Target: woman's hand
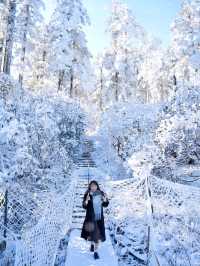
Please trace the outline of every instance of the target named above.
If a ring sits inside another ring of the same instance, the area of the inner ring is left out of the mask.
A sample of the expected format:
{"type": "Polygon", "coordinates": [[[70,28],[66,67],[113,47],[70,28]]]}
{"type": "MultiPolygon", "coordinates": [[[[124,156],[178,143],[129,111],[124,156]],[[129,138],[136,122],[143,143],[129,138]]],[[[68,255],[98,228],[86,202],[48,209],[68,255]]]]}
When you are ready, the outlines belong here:
{"type": "Polygon", "coordinates": [[[104,192],[103,199],[104,202],[108,200],[108,196],[106,192],[105,194],[104,192]]]}
{"type": "Polygon", "coordinates": [[[103,207],[107,207],[109,205],[109,201],[108,196],[106,193],[103,193],[103,200],[102,205],[103,207]]]}
{"type": "Polygon", "coordinates": [[[86,202],[87,205],[89,200],[90,200],[90,196],[88,192],[85,202],[86,202]]]}

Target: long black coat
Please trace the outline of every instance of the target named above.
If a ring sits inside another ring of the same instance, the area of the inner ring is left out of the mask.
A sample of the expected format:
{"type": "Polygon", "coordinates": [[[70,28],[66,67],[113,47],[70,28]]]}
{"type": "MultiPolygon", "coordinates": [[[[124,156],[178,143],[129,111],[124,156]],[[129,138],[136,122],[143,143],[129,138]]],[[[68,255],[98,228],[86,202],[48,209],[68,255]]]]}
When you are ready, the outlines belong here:
{"type": "Polygon", "coordinates": [[[86,208],[86,214],[84,222],[82,228],[81,234],[81,238],[83,238],[86,240],[90,240],[95,241],[95,230],[97,225],[100,232],[100,238],[103,243],[106,239],[105,230],[104,220],[103,207],[107,207],[109,203],[109,200],[102,202],[102,211],[101,220],[97,221],[95,221],[95,216],[93,206],[93,198],[91,194],[90,196],[90,200],[89,200],[87,205],[85,205],[85,201],[88,193],[85,193],[84,198],[83,196],[82,206],[85,210],[86,208]]]}

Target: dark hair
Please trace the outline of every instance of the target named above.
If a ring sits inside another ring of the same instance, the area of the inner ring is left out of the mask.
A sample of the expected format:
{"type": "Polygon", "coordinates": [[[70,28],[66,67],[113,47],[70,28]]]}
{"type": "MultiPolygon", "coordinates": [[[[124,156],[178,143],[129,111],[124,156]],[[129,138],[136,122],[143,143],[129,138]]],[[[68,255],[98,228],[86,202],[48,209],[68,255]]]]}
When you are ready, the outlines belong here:
{"type": "Polygon", "coordinates": [[[89,194],[87,193],[90,192],[91,188],[90,189],[91,185],[91,184],[95,184],[97,186],[97,190],[98,190],[103,194],[104,194],[103,190],[102,192],[99,185],[97,181],[96,180],[92,180],[92,182],[91,180],[88,186],[88,188],[85,193],[85,194],[89,194]]]}

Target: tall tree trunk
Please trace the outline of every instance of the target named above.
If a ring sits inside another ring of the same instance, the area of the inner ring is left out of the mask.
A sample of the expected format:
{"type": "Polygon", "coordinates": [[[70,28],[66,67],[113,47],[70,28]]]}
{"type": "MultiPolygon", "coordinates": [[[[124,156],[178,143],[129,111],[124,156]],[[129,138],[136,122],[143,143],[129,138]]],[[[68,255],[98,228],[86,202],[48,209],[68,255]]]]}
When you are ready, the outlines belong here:
{"type": "Polygon", "coordinates": [[[64,76],[64,72],[65,74],[64,70],[60,70],[62,71],[59,71],[59,75],[58,84],[58,91],[61,91],[62,89],[63,82],[64,76]]]}
{"type": "Polygon", "coordinates": [[[15,25],[16,11],[16,1],[14,0],[10,0],[8,3],[8,15],[6,28],[6,32],[4,48],[3,54],[2,67],[2,71],[7,74],[10,74],[11,62],[12,58],[13,42],[13,38],[15,25]]]}
{"type": "Polygon", "coordinates": [[[149,90],[147,86],[146,93],[146,103],[149,103],[149,97],[150,99],[149,94],[149,90]]]}
{"type": "Polygon", "coordinates": [[[177,86],[177,80],[176,75],[173,75],[173,85],[176,86],[177,86]]]}
{"type": "Polygon", "coordinates": [[[2,35],[0,41],[0,70],[2,73],[3,69],[3,64],[5,48],[6,38],[6,29],[8,17],[8,10],[9,6],[8,4],[8,0],[1,2],[1,8],[0,12],[1,20],[1,29],[2,35]]]}
{"type": "MultiPolygon", "coordinates": [[[[125,84],[126,82],[126,89],[125,91],[126,95],[124,95],[124,99],[125,101],[128,100],[129,96],[130,97],[128,89],[129,89],[128,83],[129,85],[128,80],[128,50],[129,49],[125,48],[125,75],[123,75],[127,78],[125,84]]],[[[126,34],[127,36],[127,33],[126,34]]]]}
{"type": "Polygon", "coordinates": [[[119,97],[119,72],[116,72],[115,75],[115,99],[118,103],[119,97]]]}
{"type": "Polygon", "coordinates": [[[19,82],[22,88],[23,84],[23,80],[25,64],[26,50],[27,36],[29,20],[30,13],[29,15],[30,6],[28,5],[26,5],[26,14],[25,25],[25,29],[23,33],[23,40],[22,47],[21,64],[21,73],[19,75],[19,82]]]}
{"type": "Polygon", "coordinates": [[[100,110],[103,111],[103,68],[101,65],[100,72],[100,110]]]}
{"type": "Polygon", "coordinates": [[[4,44],[4,38],[1,38],[0,41],[0,72],[2,72],[3,66],[3,58],[4,44]]]}
{"type": "Polygon", "coordinates": [[[74,86],[74,77],[73,70],[71,67],[70,76],[70,98],[74,97],[73,96],[74,86]]]}

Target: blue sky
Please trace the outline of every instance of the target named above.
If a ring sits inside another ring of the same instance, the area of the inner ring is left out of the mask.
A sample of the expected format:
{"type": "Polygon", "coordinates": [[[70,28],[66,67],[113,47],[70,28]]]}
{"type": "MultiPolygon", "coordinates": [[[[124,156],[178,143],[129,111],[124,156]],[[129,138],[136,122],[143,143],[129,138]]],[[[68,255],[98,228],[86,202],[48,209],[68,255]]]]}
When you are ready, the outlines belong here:
{"type": "MultiPolygon", "coordinates": [[[[156,37],[160,38],[165,46],[169,45],[170,39],[170,25],[176,16],[180,9],[180,4],[181,0],[124,0],[128,5],[133,12],[138,22],[149,32],[156,37]]],[[[89,15],[91,19],[91,26],[86,29],[89,47],[92,53],[96,54],[99,52],[101,52],[104,47],[108,46],[109,39],[105,31],[106,25],[106,21],[109,15],[111,0],[83,0],[85,5],[88,10],[89,15]]],[[[45,15],[48,20],[53,10],[56,0],[45,0],[46,4],[46,8],[45,15]]]]}

